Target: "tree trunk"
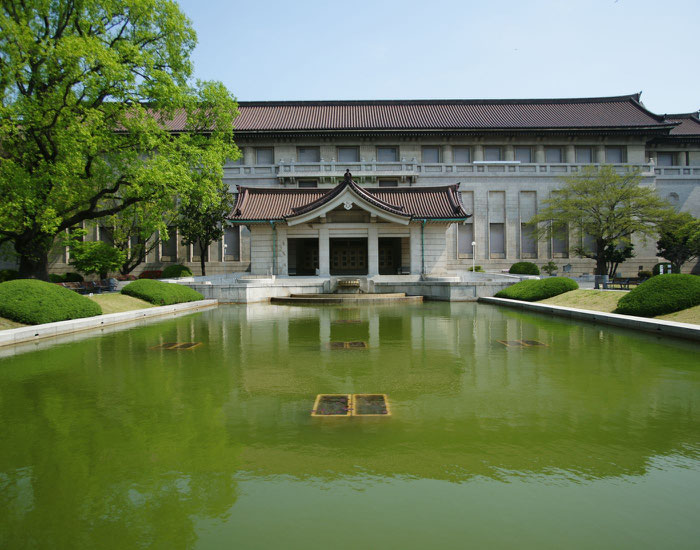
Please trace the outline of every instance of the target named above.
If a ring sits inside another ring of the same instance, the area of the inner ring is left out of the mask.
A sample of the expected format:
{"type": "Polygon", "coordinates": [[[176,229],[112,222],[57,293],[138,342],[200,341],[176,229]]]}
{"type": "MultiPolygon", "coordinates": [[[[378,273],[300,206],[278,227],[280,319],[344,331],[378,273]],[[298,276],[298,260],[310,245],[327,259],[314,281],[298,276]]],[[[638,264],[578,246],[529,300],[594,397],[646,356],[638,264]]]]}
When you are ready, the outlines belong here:
{"type": "Polygon", "coordinates": [[[206,257],[205,256],[208,245],[208,243],[207,242],[207,247],[201,246],[205,243],[199,242],[200,248],[200,257],[201,275],[204,276],[206,275],[205,270],[206,257]]]}
{"type": "Polygon", "coordinates": [[[601,239],[597,239],[596,244],[597,249],[596,252],[596,268],[595,275],[607,275],[605,256],[605,241],[601,239]]]}
{"type": "Polygon", "coordinates": [[[30,232],[23,235],[15,240],[14,245],[15,250],[19,256],[19,274],[20,278],[33,278],[48,281],[49,277],[48,270],[48,256],[54,241],[54,235],[30,232]]]}

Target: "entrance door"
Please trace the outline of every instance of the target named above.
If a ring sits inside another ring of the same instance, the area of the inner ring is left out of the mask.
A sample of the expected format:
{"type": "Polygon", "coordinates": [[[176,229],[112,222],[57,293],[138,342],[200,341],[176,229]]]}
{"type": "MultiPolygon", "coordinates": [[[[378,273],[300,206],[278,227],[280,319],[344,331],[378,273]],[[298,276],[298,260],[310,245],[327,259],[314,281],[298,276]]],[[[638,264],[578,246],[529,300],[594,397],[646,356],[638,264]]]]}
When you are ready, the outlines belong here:
{"type": "Polygon", "coordinates": [[[330,239],[329,243],[330,249],[330,275],[367,275],[368,271],[368,263],[367,238],[356,238],[354,239],[330,239]]]}
{"type": "Polygon", "coordinates": [[[401,251],[401,238],[378,238],[378,269],[380,275],[393,275],[398,273],[402,264],[401,251]]]}

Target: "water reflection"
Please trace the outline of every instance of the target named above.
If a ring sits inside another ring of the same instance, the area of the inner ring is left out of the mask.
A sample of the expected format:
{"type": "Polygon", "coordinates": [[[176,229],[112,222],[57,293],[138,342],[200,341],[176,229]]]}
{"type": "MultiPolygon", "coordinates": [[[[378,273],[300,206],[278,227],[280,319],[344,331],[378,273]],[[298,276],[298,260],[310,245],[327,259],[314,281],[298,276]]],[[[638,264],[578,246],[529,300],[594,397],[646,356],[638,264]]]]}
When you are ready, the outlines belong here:
{"type": "Polygon", "coordinates": [[[428,303],[424,305],[322,308],[257,305],[226,307],[20,355],[0,359],[0,419],[3,443],[0,452],[0,547],[40,546],[87,547],[104,540],[103,546],[188,548],[195,544],[202,519],[235,519],[241,481],[293,480],[330,487],[345,480],[438,480],[452,482],[523,479],[536,486],[559,478],[579,483],[646,476],[652,468],[698,468],[700,441],[700,374],[695,366],[698,347],[690,342],[661,340],[643,334],[572,323],[480,305],[428,303]],[[387,393],[392,404],[392,418],[310,418],[310,410],[317,393],[387,393]],[[193,350],[152,350],[153,345],[176,341],[204,343],[193,350]],[[347,341],[368,342],[367,350],[330,350],[326,344],[347,341]],[[505,348],[497,340],[542,341],[547,347],[505,348]]]}

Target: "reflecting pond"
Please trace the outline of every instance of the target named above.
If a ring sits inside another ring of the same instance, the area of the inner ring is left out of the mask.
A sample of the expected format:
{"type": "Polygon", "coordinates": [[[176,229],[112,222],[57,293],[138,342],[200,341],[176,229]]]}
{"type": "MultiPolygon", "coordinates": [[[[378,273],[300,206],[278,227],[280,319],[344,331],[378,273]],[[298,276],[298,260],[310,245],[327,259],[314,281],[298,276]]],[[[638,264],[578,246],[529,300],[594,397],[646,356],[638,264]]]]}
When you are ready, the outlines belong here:
{"type": "Polygon", "coordinates": [[[327,545],[337,548],[696,548],[700,533],[700,344],[487,306],[429,302],[421,305],[344,307],[228,306],[132,328],[2,352],[0,367],[0,548],[261,548],[308,549],[327,545]],[[318,394],[387,394],[391,416],[311,417],[314,400],[318,394]],[[177,349],[163,344],[202,343],[177,349]]]}

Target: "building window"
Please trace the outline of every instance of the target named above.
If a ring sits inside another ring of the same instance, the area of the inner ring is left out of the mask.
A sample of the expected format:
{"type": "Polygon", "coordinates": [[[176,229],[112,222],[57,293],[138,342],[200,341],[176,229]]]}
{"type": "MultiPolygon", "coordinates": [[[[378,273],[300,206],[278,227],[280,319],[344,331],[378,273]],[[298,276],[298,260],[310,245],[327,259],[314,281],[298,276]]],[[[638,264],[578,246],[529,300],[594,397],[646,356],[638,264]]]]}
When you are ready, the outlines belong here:
{"type": "Polygon", "coordinates": [[[456,163],[471,163],[471,149],[468,147],[461,146],[453,148],[453,161],[456,163]]]}
{"type": "Polygon", "coordinates": [[[545,162],[549,164],[562,163],[562,159],[563,157],[561,148],[551,147],[545,147],[545,162]]]}
{"type": "Polygon", "coordinates": [[[489,227],[490,231],[489,242],[489,250],[491,258],[505,258],[505,240],[504,223],[491,223],[489,227]]]}
{"type": "Polygon", "coordinates": [[[108,228],[104,226],[98,226],[99,236],[99,240],[104,243],[109,244],[107,245],[113,246],[112,231],[108,228]]]}
{"type": "Polygon", "coordinates": [[[337,147],[337,156],[338,162],[359,162],[359,147],[337,147]]]}
{"type": "Polygon", "coordinates": [[[299,180],[298,185],[299,188],[317,188],[318,184],[317,180],[299,180]]]}
{"type": "Polygon", "coordinates": [[[467,223],[465,224],[458,224],[458,256],[464,256],[471,257],[473,254],[473,249],[472,242],[474,242],[474,238],[473,223],[467,223]]]}
{"type": "Polygon", "coordinates": [[[575,147],[575,159],[576,163],[581,163],[583,164],[592,162],[592,149],[589,147],[575,147]]]}
{"type": "Polygon", "coordinates": [[[501,161],[502,157],[502,151],[501,147],[484,147],[484,160],[492,162],[495,161],[501,161]]]}
{"type": "MultiPolygon", "coordinates": [[[[196,243],[192,243],[192,261],[200,261],[202,254],[202,250],[199,242],[194,242],[196,243]]],[[[208,247],[204,252],[204,256],[205,261],[209,261],[208,247]]]]}
{"type": "Polygon", "coordinates": [[[398,147],[377,147],[377,162],[398,162],[398,147]]]}
{"type": "Polygon", "coordinates": [[[559,226],[553,228],[552,243],[552,257],[568,257],[568,226],[559,226]]]}
{"type": "Polygon", "coordinates": [[[515,160],[524,163],[532,163],[532,149],[529,147],[515,147],[515,160]]]}
{"type": "Polygon", "coordinates": [[[297,147],[297,158],[298,162],[308,162],[312,163],[316,162],[320,162],[320,147],[297,147]]]}
{"type": "Polygon", "coordinates": [[[235,226],[231,227],[226,227],[224,235],[224,261],[240,261],[240,226],[235,226]]]}
{"type": "Polygon", "coordinates": [[[538,249],[537,245],[537,241],[535,233],[535,227],[525,223],[521,223],[521,258],[537,258],[538,249]]]}
{"type": "Polygon", "coordinates": [[[422,163],[440,163],[440,147],[436,146],[426,146],[422,148],[422,163]]]}
{"type": "Polygon", "coordinates": [[[606,163],[612,164],[624,162],[623,147],[605,147],[605,155],[606,163]]]}
{"type": "Polygon", "coordinates": [[[657,166],[674,166],[674,157],[675,157],[674,153],[670,152],[658,152],[657,155],[657,166]]]}
{"type": "Polygon", "coordinates": [[[381,187],[398,187],[398,180],[392,179],[394,180],[388,179],[380,179],[378,182],[378,186],[381,187]]]}
{"type": "Polygon", "coordinates": [[[161,242],[161,261],[177,261],[177,232],[176,227],[172,226],[168,226],[168,239],[161,242]]]}
{"type": "Polygon", "coordinates": [[[274,152],[273,148],[256,148],[256,165],[274,165],[274,152]]]}

